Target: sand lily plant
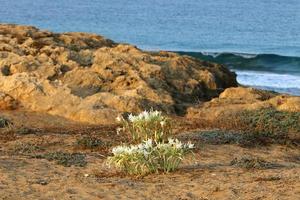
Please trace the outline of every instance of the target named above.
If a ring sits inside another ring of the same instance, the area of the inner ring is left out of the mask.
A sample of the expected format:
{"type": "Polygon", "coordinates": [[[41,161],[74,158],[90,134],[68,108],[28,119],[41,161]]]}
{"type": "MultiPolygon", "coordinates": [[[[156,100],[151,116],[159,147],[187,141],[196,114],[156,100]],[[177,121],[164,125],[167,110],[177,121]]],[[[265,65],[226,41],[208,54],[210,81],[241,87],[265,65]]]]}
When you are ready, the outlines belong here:
{"type": "Polygon", "coordinates": [[[152,111],[145,111],[141,113],[138,115],[129,114],[127,119],[120,117],[117,118],[117,121],[122,124],[122,128],[118,128],[118,132],[124,132],[129,134],[133,141],[139,142],[150,139],[161,142],[162,141],[166,139],[170,136],[172,132],[171,123],[170,119],[162,115],[163,114],[159,111],[155,111],[151,110],[152,111]]]}
{"type": "Polygon", "coordinates": [[[112,155],[108,159],[109,165],[114,166],[125,173],[133,175],[141,175],[158,172],[170,172],[176,170],[181,162],[188,153],[192,152],[194,145],[190,143],[183,143],[177,139],[168,138],[172,134],[172,129],[170,119],[162,115],[162,112],[150,110],[152,111],[145,111],[136,116],[131,114],[125,120],[122,116],[116,119],[124,126],[118,131],[123,131],[129,133],[133,142],[140,142],[140,144],[132,145],[123,145],[113,148],[112,155]]]}
{"type": "Polygon", "coordinates": [[[190,143],[185,144],[176,139],[169,139],[168,142],[162,143],[157,143],[151,139],[142,142],[141,144],[128,146],[119,146],[115,147],[112,151],[113,155],[108,158],[108,163],[114,166],[120,170],[128,174],[135,175],[143,175],[149,173],[153,173],[161,171],[166,172],[170,172],[176,170],[181,162],[187,154],[191,152],[194,147],[194,145],[190,143]]]}

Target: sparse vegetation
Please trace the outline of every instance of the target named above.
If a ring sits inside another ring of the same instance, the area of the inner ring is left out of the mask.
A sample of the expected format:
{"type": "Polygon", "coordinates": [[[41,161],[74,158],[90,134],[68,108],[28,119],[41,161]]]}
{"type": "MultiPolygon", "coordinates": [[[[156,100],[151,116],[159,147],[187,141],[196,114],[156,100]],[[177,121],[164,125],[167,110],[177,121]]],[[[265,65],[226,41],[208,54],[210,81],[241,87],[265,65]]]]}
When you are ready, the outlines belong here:
{"type": "Polygon", "coordinates": [[[276,166],[272,163],[266,161],[260,158],[248,156],[244,156],[240,158],[235,158],[232,160],[230,164],[233,166],[239,167],[247,169],[265,169],[274,167],[276,166]]]}
{"type": "Polygon", "coordinates": [[[97,137],[88,136],[84,136],[82,137],[77,139],[76,141],[76,145],[81,148],[86,149],[92,149],[106,147],[107,145],[107,143],[106,143],[101,140],[96,138],[97,137]]]}
{"type": "Polygon", "coordinates": [[[295,145],[299,144],[298,136],[294,137],[300,133],[300,112],[291,112],[279,111],[274,108],[262,108],[264,109],[250,110],[246,110],[235,112],[228,113],[221,116],[216,120],[210,121],[203,124],[203,128],[218,128],[224,131],[237,133],[242,134],[242,140],[238,139],[241,146],[250,147],[260,145],[265,145],[273,143],[290,144],[295,145]]]}
{"type": "Polygon", "coordinates": [[[17,129],[16,132],[18,135],[23,135],[34,134],[36,131],[33,129],[25,127],[21,127],[17,129]]]}
{"type": "Polygon", "coordinates": [[[9,120],[3,117],[0,117],[0,128],[11,129],[13,127],[13,123],[9,120]]]}
{"type": "Polygon", "coordinates": [[[262,136],[274,137],[278,138],[282,137],[286,137],[289,132],[300,132],[300,112],[290,112],[278,111],[273,108],[263,108],[265,109],[243,111],[233,114],[226,119],[227,122],[223,121],[221,125],[228,129],[237,130],[241,131],[245,133],[251,133],[258,134],[262,136]]]}
{"type": "Polygon", "coordinates": [[[44,149],[36,144],[30,143],[17,143],[14,147],[14,152],[24,154],[29,154],[36,153],[38,151],[44,150],[44,149]]]}
{"type": "Polygon", "coordinates": [[[66,167],[69,167],[73,165],[75,166],[82,167],[86,166],[87,163],[85,159],[85,155],[80,153],[74,153],[56,152],[50,152],[52,153],[48,153],[40,155],[35,156],[34,158],[43,159],[45,159],[49,161],[57,161],[55,162],[59,165],[62,165],[66,167]]]}
{"type": "Polygon", "coordinates": [[[300,113],[298,112],[288,112],[278,111],[272,108],[266,108],[268,109],[264,109],[252,111],[244,111],[241,116],[244,120],[243,122],[249,126],[250,130],[251,130],[256,133],[259,133],[265,135],[269,135],[277,137],[285,136],[287,133],[292,132],[300,132],[300,113]]]}
{"type": "Polygon", "coordinates": [[[202,142],[206,144],[220,145],[221,144],[239,144],[242,142],[243,138],[243,134],[235,133],[228,131],[217,130],[214,130],[210,131],[204,131],[197,133],[197,137],[194,139],[200,142],[202,142]]]}
{"type": "MultiPolygon", "coordinates": [[[[275,137],[271,135],[265,135],[259,134],[252,132],[230,131],[222,130],[216,129],[218,130],[202,131],[193,133],[189,133],[189,138],[192,138],[195,143],[204,144],[220,145],[225,144],[235,144],[240,146],[249,148],[261,146],[264,146],[272,144],[286,144],[294,146],[297,146],[299,142],[296,140],[292,138],[281,138],[275,137]]],[[[185,139],[186,137],[185,135],[181,135],[180,138],[185,139]]]]}

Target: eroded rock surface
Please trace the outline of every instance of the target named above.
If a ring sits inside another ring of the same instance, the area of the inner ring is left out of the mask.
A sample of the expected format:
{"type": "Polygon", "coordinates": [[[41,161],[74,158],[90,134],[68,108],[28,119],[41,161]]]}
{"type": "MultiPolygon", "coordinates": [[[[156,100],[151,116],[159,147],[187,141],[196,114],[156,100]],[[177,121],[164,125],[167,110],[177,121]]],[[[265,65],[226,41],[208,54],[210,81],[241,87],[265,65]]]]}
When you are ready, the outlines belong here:
{"type": "Polygon", "coordinates": [[[236,87],[234,88],[228,88],[216,98],[214,98],[210,101],[203,103],[199,104],[196,106],[188,108],[187,113],[187,117],[193,119],[204,119],[214,121],[219,118],[226,118],[226,116],[245,110],[257,110],[267,108],[273,108],[279,111],[294,112],[300,112],[300,97],[296,97],[285,95],[280,94],[268,91],[260,90],[252,88],[236,87]]]}
{"type": "Polygon", "coordinates": [[[13,110],[17,108],[18,102],[13,98],[5,93],[1,92],[0,93],[0,110],[13,110]]]}
{"type": "Polygon", "coordinates": [[[92,123],[112,123],[119,112],[137,112],[151,108],[158,109],[170,114],[176,114],[183,113],[186,107],[201,100],[207,100],[215,97],[226,88],[237,86],[236,76],[226,68],[220,65],[205,62],[189,57],[167,52],[147,52],[130,45],[117,43],[98,35],[82,33],[69,33],[59,34],[40,30],[34,27],[0,24],[0,91],[19,102],[19,106],[29,110],[49,113],[77,121],[92,123]]]}

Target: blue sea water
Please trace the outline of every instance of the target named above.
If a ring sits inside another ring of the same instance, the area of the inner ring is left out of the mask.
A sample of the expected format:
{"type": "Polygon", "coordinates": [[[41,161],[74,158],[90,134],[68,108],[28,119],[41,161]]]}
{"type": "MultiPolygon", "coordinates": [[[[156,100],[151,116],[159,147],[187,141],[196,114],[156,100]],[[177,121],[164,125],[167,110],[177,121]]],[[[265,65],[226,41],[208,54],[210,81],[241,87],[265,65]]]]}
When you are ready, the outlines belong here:
{"type": "Polygon", "coordinates": [[[239,82],[243,84],[296,94],[300,95],[300,57],[300,0],[212,0],[127,0],[17,0],[0,0],[0,23],[6,23],[27,24],[57,32],[64,32],[77,31],[98,33],[116,41],[134,44],[143,49],[152,50],[166,50],[192,52],[205,55],[202,59],[208,59],[217,58],[217,62],[224,63],[237,72],[239,82]],[[234,53],[229,56],[225,53],[234,53]]]}

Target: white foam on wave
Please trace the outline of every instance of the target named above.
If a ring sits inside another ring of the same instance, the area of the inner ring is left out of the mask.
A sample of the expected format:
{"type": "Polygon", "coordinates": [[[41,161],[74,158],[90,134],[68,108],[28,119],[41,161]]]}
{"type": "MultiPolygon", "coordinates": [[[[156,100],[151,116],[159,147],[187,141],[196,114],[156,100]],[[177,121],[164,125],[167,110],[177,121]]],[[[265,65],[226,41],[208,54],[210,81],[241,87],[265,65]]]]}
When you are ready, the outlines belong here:
{"type": "Polygon", "coordinates": [[[300,95],[300,76],[293,75],[287,74],[278,74],[266,72],[248,71],[235,71],[237,75],[237,79],[240,84],[245,85],[261,88],[270,89],[279,92],[284,92],[289,93],[295,95],[300,95]]]}
{"type": "Polygon", "coordinates": [[[244,57],[242,58],[249,59],[255,58],[260,54],[255,54],[241,53],[231,53],[237,56],[244,57]]]}
{"type": "Polygon", "coordinates": [[[201,54],[205,56],[212,56],[213,58],[217,58],[219,56],[226,54],[230,54],[241,57],[247,59],[251,59],[257,57],[259,54],[242,53],[230,52],[209,52],[201,51],[201,54]]]}

